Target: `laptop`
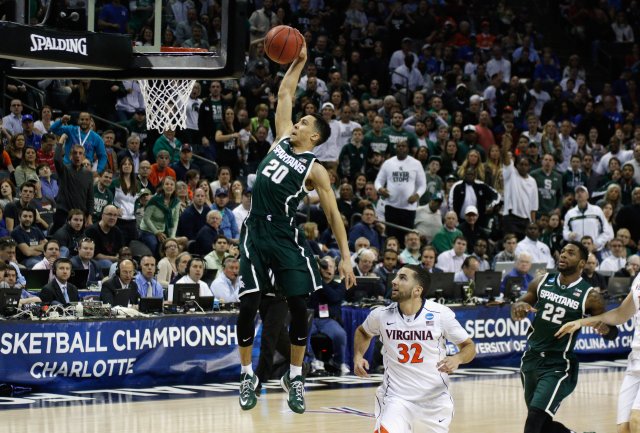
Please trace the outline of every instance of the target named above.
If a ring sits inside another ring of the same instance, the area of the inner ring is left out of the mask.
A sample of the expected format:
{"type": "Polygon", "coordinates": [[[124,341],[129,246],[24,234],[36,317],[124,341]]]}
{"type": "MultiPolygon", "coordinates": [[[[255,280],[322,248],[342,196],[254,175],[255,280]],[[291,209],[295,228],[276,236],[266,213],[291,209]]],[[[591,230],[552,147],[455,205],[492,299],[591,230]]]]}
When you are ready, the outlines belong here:
{"type": "Polygon", "coordinates": [[[501,272],[503,276],[504,275],[512,270],[515,266],[515,262],[496,262],[495,267],[495,271],[497,272],[501,272]]]}
{"type": "Polygon", "coordinates": [[[547,263],[541,262],[537,262],[539,263],[532,263],[531,268],[528,274],[534,277],[537,275],[538,271],[540,271],[543,273],[547,273],[547,263]]]}
{"type": "Polygon", "coordinates": [[[216,299],[212,296],[204,296],[200,298],[198,302],[199,306],[205,311],[213,311],[214,299],[216,299]]]}
{"type": "Polygon", "coordinates": [[[87,289],[87,282],[89,273],[89,269],[73,269],[70,277],[68,281],[79,289],[87,289]]]}
{"type": "Polygon", "coordinates": [[[161,298],[140,298],[138,308],[139,312],[147,314],[163,313],[163,306],[164,300],[161,298]]]}
{"type": "Polygon", "coordinates": [[[131,291],[128,289],[120,289],[115,291],[114,300],[114,302],[112,306],[119,306],[128,307],[129,305],[131,291]]]}
{"type": "Polygon", "coordinates": [[[42,289],[49,282],[50,270],[44,269],[26,269],[21,271],[26,280],[26,290],[38,289],[42,289]]]}
{"type": "Polygon", "coordinates": [[[360,301],[365,298],[371,298],[377,296],[380,286],[380,277],[376,276],[356,276],[356,285],[347,291],[345,300],[352,302],[355,301],[360,301]]]}
{"type": "Polygon", "coordinates": [[[610,277],[608,282],[607,291],[610,298],[620,299],[626,297],[630,290],[631,282],[632,282],[630,277],[610,277]]]}
{"type": "Polygon", "coordinates": [[[474,296],[480,297],[491,296],[496,296],[499,292],[499,290],[502,278],[502,273],[497,271],[487,271],[483,272],[476,272],[475,279],[474,296]]]}
{"type": "Polygon", "coordinates": [[[458,300],[462,299],[461,287],[454,282],[454,272],[435,272],[430,274],[431,280],[430,287],[426,297],[431,298],[444,298],[448,300],[458,300]]]}

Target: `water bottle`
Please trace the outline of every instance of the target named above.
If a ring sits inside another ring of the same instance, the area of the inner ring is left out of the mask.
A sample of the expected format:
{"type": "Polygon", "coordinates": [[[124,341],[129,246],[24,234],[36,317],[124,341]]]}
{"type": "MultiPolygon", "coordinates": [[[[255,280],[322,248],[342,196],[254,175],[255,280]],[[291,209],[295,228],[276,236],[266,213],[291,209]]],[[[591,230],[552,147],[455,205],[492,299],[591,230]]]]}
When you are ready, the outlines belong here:
{"type": "Polygon", "coordinates": [[[218,298],[214,298],[213,305],[213,311],[220,311],[220,302],[218,298]]]}
{"type": "Polygon", "coordinates": [[[76,305],[76,317],[78,318],[82,318],[83,316],[83,306],[82,302],[78,302],[76,305]]]}

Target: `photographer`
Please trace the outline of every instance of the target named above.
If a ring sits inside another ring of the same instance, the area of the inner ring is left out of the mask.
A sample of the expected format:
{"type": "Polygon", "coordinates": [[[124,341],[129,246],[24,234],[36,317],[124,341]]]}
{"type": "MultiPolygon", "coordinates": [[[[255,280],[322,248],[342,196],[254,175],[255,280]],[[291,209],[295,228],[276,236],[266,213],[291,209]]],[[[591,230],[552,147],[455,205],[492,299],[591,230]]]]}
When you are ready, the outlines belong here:
{"type": "MultiPolygon", "coordinates": [[[[312,294],[309,301],[309,308],[314,310],[314,317],[309,334],[309,342],[314,334],[323,333],[331,339],[333,347],[333,356],[330,363],[343,374],[347,374],[351,371],[346,363],[346,332],[341,324],[341,305],[345,298],[346,290],[344,284],[335,279],[336,263],[332,257],[328,256],[320,260],[320,272],[323,282],[323,287],[312,294]]],[[[313,360],[311,366],[322,369],[318,360],[313,360]]],[[[311,357],[315,359],[310,343],[308,349],[311,357]]]]}

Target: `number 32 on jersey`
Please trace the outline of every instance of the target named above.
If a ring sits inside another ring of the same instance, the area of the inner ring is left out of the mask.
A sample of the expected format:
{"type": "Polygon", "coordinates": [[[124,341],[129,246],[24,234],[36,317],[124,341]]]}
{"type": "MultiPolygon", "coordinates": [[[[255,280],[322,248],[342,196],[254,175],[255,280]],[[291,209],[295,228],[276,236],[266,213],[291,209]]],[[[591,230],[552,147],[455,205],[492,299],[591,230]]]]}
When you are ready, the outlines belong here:
{"type": "Polygon", "coordinates": [[[278,160],[272,159],[274,160],[269,161],[268,165],[264,167],[261,173],[266,177],[272,179],[270,180],[279,185],[289,172],[289,168],[285,165],[281,164],[278,160]]]}
{"type": "Polygon", "coordinates": [[[422,351],[422,346],[418,343],[414,343],[409,346],[404,343],[399,343],[398,346],[399,356],[398,361],[403,364],[409,362],[413,364],[418,363],[423,363],[423,357],[421,353],[422,351]]]}

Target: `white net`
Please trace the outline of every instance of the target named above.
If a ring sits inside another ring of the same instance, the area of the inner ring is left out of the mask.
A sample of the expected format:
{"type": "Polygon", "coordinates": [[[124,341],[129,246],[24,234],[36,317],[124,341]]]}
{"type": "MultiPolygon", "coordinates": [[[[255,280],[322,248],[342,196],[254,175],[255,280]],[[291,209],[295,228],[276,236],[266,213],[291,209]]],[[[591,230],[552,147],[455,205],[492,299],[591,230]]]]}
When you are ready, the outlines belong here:
{"type": "Polygon", "coordinates": [[[155,80],[142,80],[138,80],[142,94],[144,99],[148,129],[156,129],[160,134],[167,130],[186,129],[186,111],[189,98],[195,82],[194,80],[177,80],[173,79],[155,80]]]}

